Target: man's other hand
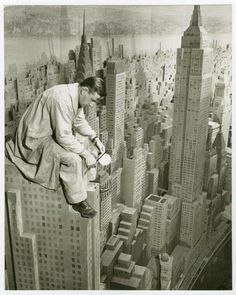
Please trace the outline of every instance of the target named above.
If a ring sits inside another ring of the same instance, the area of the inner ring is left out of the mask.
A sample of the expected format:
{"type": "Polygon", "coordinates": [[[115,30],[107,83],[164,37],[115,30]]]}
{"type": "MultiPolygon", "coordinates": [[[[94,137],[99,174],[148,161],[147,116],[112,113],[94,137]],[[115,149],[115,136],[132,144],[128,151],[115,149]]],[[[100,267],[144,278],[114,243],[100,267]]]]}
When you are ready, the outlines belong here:
{"type": "Polygon", "coordinates": [[[105,153],[105,147],[102,142],[101,142],[99,138],[96,138],[95,142],[94,142],[96,146],[99,150],[101,154],[105,153]]]}

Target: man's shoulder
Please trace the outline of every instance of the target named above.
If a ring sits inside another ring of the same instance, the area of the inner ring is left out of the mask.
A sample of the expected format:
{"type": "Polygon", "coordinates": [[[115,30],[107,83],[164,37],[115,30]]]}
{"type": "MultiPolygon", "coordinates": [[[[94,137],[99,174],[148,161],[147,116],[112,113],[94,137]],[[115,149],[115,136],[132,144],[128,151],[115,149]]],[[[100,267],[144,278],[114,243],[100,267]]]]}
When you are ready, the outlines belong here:
{"type": "Polygon", "coordinates": [[[58,84],[53,86],[46,90],[47,91],[56,91],[60,90],[58,91],[64,90],[68,91],[68,89],[76,89],[78,87],[78,83],[72,83],[68,84],[58,84]]]}
{"type": "Polygon", "coordinates": [[[78,83],[74,83],[72,84],[62,84],[56,85],[47,90],[49,91],[49,92],[52,96],[53,100],[63,100],[67,101],[68,99],[71,95],[73,89],[77,89],[76,88],[78,85],[78,83]]]}

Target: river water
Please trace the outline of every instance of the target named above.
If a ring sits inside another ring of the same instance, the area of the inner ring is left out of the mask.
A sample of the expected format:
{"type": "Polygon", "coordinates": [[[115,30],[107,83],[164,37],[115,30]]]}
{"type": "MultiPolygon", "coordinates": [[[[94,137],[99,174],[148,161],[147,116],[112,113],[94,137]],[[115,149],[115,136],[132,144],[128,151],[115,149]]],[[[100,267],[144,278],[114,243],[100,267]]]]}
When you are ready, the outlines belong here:
{"type": "Polygon", "coordinates": [[[213,257],[207,265],[197,281],[193,286],[192,290],[232,290],[232,239],[229,239],[224,245],[213,257]]]}
{"type": "MultiPolygon", "coordinates": [[[[5,55],[5,72],[7,72],[9,64],[17,64],[18,69],[22,69],[25,63],[30,63],[37,62],[40,58],[42,53],[45,52],[49,57],[49,43],[47,37],[16,37],[12,38],[6,37],[4,41],[5,55]]],[[[123,35],[119,36],[115,36],[115,45],[117,48],[119,43],[124,45],[124,56],[130,56],[134,54],[146,53],[148,54],[156,52],[159,48],[161,42],[161,48],[164,50],[171,49],[175,50],[180,47],[181,39],[181,35],[167,35],[163,36],[157,35],[142,35],[126,36],[123,35]]],[[[65,38],[53,37],[52,40],[55,55],[58,57],[59,61],[64,62],[68,60],[68,53],[70,49],[75,49],[76,45],[80,45],[80,38],[76,36],[65,38]]],[[[218,40],[218,44],[224,46],[228,43],[231,43],[231,34],[213,34],[208,36],[210,40],[218,40]]],[[[102,46],[103,58],[104,60],[108,55],[107,42],[112,41],[107,38],[99,38],[94,35],[94,39],[97,39],[102,46]]]]}

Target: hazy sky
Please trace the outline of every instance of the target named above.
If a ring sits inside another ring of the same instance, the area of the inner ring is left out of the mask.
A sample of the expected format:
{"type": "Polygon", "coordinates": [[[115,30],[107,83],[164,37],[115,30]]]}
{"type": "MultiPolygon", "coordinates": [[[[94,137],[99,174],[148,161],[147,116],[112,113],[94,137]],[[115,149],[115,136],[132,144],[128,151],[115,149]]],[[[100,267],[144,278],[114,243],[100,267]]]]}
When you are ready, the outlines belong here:
{"type": "MultiPolygon", "coordinates": [[[[111,6],[96,6],[96,9],[94,6],[72,7],[68,6],[68,12],[74,14],[86,8],[87,20],[92,21],[96,17],[96,13],[94,13],[94,7],[97,12],[101,11],[105,9],[116,9],[138,13],[144,19],[152,17],[157,17],[161,15],[167,15],[178,16],[182,15],[184,17],[190,17],[193,9],[193,5],[158,5],[152,6],[145,5],[137,6],[139,5],[128,6],[124,6],[126,5],[120,6],[113,5],[111,6]],[[89,13],[91,10],[91,14],[89,13]]],[[[211,16],[211,17],[222,18],[226,20],[231,19],[231,5],[201,5],[201,12],[203,18],[211,16]]]]}
{"type": "MultiPolygon", "coordinates": [[[[183,15],[187,13],[191,13],[193,9],[193,5],[126,5],[106,5],[108,6],[103,5],[100,5],[95,8],[100,9],[107,8],[118,9],[141,12],[145,15],[156,14],[167,14],[178,15],[182,14],[183,15]]],[[[203,15],[224,16],[229,16],[231,13],[231,5],[216,5],[212,4],[214,5],[201,5],[201,11],[203,15]]],[[[85,7],[87,9],[95,7],[95,6],[83,6],[82,9],[85,7]]]]}
{"type": "MultiPolygon", "coordinates": [[[[102,13],[106,10],[106,17],[109,17],[109,9],[120,10],[126,12],[136,13],[143,18],[157,17],[161,15],[167,15],[178,16],[182,15],[183,17],[191,15],[193,9],[193,5],[139,5],[127,5],[129,6],[123,5],[122,6],[116,5],[99,5],[81,6],[68,6],[68,13],[73,16],[79,13],[82,13],[83,9],[86,9],[86,18],[88,22],[93,21],[102,13]]],[[[218,18],[223,18],[227,20],[231,19],[231,5],[201,5],[201,10],[203,18],[209,16],[218,18]]],[[[24,10],[24,6],[11,6],[5,7],[6,16],[10,11],[14,11],[16,14],[21,11],[24,10]]],[[[59,12],[60,6],[41,6],[39,10],[45,9],[49,14],[50,10],[53,15],[57,9],[57,7],[59,12]]],[[[29,9],[36,13],[39,8],[35,5],[30,6],[25,6],[29,11],[29,9]]]]}

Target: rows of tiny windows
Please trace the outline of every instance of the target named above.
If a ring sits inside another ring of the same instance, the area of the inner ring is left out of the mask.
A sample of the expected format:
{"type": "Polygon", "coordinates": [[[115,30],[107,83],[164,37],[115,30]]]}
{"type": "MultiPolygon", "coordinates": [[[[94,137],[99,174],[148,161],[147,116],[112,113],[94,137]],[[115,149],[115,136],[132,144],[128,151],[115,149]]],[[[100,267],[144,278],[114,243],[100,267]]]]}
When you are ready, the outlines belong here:
{"type": "Polygon", "coordinates": [[[40,276],[40,289],[44,289],[48,290],[53,289],[65,289],[66,287],[65,282],[65,278],[63,275],[61,278],[57,276],[55,279],[52,275],[50,276],[44,277],[40,276]]]}

